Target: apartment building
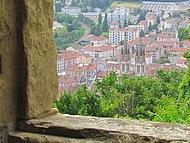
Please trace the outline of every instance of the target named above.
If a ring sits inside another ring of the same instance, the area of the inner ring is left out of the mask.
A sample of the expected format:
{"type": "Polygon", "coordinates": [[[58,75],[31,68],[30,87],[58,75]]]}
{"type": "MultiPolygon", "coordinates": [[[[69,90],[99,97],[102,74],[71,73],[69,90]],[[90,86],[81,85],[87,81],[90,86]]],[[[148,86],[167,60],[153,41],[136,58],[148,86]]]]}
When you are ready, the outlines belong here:
{"type": "Polygon", "coordinates": [[[124,37],[126,31],[126,38],[128,42],[131,41],[135,40],[136,37],[139,37],[139,30],[136,28],[130,27],[126,27],[128,28],[110,28],[109,33],[109,43],[113,45],[118,45],[123,39],[124,41],[124,37]]]}
{"type": "Polygon", "coordinates": [[[77,16],[81,11],[81,8],[80,7],[76,7],[66,6],[62,8],[62,13],[65,14],[73,15],[77,16]]]}
{"type": "Polygon", "coordinates": [[[114,57],[118,56],[121,52],[121,46],[106,45],[103,45],[99,46],[90,46],[85,49],[85,54],[88,54],[95,58],[107,58],[114,57]]]}
{"type": "Polygon", "coordinates": [[[78,53],[74,53],[70,54],[58,54],[57,59],[57,69],[58,75],[60,75],[64,74],[66,68],[70,68],[77,64],[83,63],[82,62],[82,58],[83,58],[82,54],[78,53]]]}
{"type": "Polygon", "coordinates": [[[124,23],[126,19],[127,23],[130,17],[130,12],[129,8],[121,7],[120,8],[116,8],[112,11],[114,12],[111,12],[107,13],[107,19],[109,26],[112,22],[116,21],[119,22],[120,26],[120,27],[124,27],[124,23]]]}
{"type": "Polygon", "coordinates": [[[148,30],[148,21],[147,20],[143,20],[139,22],[138,25],[141,26],[142,30],[145,32],[149,31],[148,30]]]}

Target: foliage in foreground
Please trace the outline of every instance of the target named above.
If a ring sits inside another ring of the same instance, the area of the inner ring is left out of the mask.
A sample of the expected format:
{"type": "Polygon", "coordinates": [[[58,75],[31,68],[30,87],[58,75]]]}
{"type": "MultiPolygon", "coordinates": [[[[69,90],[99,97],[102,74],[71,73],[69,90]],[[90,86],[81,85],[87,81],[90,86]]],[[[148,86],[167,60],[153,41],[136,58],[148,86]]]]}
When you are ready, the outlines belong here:
{"type": "Polygon", "coordinates": [[[124,74],[121,79],[118,79],[115,72],[112,72],[106,77],[101,81],[96,82],[95,90],[92,91],[87,89],[86,85],[81,86],[73,96],[69,93],[65,92],[63,96],[61,96],[59,100],[56,101],[56,105],[59,111],[64,114],[81,115],[89,116],[108,117],[128,118],[137,119],[143,119],[155,121],[168,122],[177,123],[190,124],[189,94],[185,94],[183,91],[183,97],[179,94],[186,88],[190,87],[183,87],[184,77],[185,71],[174,70],[169,72],[162,70],[157,71],[157,77],[143,77],[129,78],[124,74]]]}

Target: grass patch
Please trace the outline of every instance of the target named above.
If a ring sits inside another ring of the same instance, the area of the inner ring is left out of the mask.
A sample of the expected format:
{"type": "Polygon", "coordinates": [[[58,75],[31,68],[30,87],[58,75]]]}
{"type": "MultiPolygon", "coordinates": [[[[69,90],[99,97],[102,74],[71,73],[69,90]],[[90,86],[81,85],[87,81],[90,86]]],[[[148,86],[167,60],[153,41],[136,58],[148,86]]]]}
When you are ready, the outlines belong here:
{"type": "Polygon", "coordinates": [[[113,2],[110,7],[113,8],[120,7],[133,8],[139,8],[141,3],[129,2],[113,2]]]}
{"type": "Polygon", "coordinates": [[[102,36],[107,36],[108,34],[108,32],[104,32],[103,31],[102,36]]]}

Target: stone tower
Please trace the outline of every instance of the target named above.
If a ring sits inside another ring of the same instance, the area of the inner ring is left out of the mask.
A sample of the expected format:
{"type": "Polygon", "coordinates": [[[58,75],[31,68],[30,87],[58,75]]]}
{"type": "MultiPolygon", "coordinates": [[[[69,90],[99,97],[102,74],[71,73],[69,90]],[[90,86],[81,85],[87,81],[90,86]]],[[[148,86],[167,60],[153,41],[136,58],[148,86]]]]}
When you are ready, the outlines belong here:
{"type": "Polygon", "coordinates": [[[144,46],[142,44],[142,39],[140,36],[140,40],[138,45],[137,46],[136,52],[135,65],[135,75],[140,76],[145,76],[146,72],[146,66],[145,57],[145,53],[144,46]]]}
{"type": "Polygon", "coordinates": [[[125,30],[124,44],[124,45],[121,50],[121,54],[122,58],[121,61],[121,65],[120,70],[121,68],[121,73],[129,73],[130,69],[130,51],[127,45],[127,37],[126,32],[125,30]]]}

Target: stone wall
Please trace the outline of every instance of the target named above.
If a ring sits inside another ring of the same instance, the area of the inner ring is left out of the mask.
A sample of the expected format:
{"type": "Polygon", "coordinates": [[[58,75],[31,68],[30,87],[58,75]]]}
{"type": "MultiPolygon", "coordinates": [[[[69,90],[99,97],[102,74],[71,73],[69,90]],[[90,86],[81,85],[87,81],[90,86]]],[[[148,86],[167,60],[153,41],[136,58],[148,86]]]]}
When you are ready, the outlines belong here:
{"type": "Polygon", "coordinates": [[[0,127],[4,131],[0,130],[0,133],[4,132],[5,128],[13,128],[14,126],[14,122],[16,121],[17,117],[17,100],[19,95],[21,95],[19,88],[21,88],[22,76],[21,67],[22,69],[23,60],[21,54],[23,51],[22,47],[19,41],[19,39],[17,35],[17,17],[16,13],[17,9],[16,4],[13,0],[0,0],[0,47],[1,67],[2,71],[0,74],[0,127]]]}
{"type": "Polygon", "coordinates": [[[55,101],[57,94],[57,83],[58,85],[56,70],[56,50],[53,38],[52,24],[53,24],[53,0],[0,0],[0,63],[0,86],[0,142],[4,140],[1,136],[6,132],[5,129],[14,129],[16,120],[21,119],[29,119],[34,118],[50,110],[53,102],[55,101]]]}

